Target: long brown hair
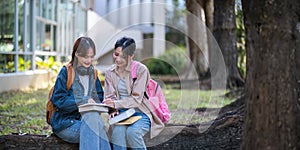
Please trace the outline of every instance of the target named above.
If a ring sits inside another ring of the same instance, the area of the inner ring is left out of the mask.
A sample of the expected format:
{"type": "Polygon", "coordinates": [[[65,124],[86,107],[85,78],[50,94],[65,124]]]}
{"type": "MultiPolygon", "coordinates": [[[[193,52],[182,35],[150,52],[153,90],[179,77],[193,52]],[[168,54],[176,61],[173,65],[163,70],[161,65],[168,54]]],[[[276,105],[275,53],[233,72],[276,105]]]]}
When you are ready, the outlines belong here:
{"type": "Polygon", "coordinates": [[[71,61],[68,63],[74,65],[75,59],[76,59],[75,55],[76,53],[81,56],[85,56],[88,49],[92,48],[94,55],[96,54],[96,50],[95,45],[92,39],[88,37],[79,37],[74,43],[73,48],[71,61]]]}

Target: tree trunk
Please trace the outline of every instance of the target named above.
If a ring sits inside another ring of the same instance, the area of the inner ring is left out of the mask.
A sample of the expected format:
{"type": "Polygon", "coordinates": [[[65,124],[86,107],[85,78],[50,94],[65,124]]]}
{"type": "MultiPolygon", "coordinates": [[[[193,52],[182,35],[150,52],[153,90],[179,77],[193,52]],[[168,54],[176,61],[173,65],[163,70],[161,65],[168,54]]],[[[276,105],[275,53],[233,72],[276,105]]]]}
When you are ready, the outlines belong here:
{"type": "Polygon", "coordinates": [[[210,31],[211,33],[213,30],[213,24],[214,20],[213,22],[214,16],[214,0],[198,0],[198,4],[199,3],[203,6],[205,14],[205,23],[207,27],[210,31]],[[202,3],[204,4],[201,4],[202,3]]]}
{"type": "Polygon", "coordinates": [[[188,79],[196,79],[207,76],[208,70],[208,53],[207,46],[206,27],[204,23],[203,24],[203,20],[201,17],[203,13],[203,8],[194,0],[186,0],[186,8],[191,13],[187,15],[188,37],[187,42],[187,46],[189,51],[189,55],[192,63],[192,66],[189,67],[194,67],[197,73],[196,76],[192,71],[192,75],[190,72],[191,69],[189,68],[188,75],[186,75],[188,79]]]}
{"type": "Polygon", "coordinates": [[[300,68],[300,22],[300,0],[283,1],[279,0],[242,0],[243,10],[245,19],[246,37],[246,45],[247,67],[246,83],[245,90],[247,99],[246,102],[246,116],[243,139],[242,149],[264,149],[277,150],[289,149],[293,150],[300,149],[300,144],[299,140],[300,134],[300,109],[299,105],[300,97],[300,68]]]}
{"type": "Polygon", "coordinates": [[[231,89],[235,87],[240,87],[244,86],[244,82],[243,78],[242,78],[237,66],[238,59],[237,42],[236,27],[235,6],[235,0],[215,0],[214,3],[214,29],[213,33],[215,38],[218,43],[223,54],[227,72],[227,87],[231,89]]]}

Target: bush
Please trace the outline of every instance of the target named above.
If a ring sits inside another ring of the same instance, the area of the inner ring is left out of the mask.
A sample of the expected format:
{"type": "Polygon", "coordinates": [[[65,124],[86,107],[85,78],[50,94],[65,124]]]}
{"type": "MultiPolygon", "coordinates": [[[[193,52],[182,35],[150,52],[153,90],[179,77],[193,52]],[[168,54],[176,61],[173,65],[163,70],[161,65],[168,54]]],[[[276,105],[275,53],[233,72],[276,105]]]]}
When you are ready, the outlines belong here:
{"type": "Polygon", "coordinates": [[[151,74],[162,75],[173,75],[178,74],[185,65],[187,59],[184,47],[173,47],[165,52],[165,53],[161,55],[157,58],[150,58],[143,62],[145,63],[145,64],[148,68],[151,74]]]}

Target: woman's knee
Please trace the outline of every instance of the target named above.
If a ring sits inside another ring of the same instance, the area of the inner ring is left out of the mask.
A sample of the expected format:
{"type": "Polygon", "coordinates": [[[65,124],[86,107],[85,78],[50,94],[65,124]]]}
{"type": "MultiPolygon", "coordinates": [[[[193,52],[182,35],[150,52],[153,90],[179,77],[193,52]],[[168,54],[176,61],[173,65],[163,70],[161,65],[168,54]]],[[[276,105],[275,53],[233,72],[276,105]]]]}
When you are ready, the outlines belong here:
{"type": "Polygon", "coordinates": [[[126,132],[127,139],[130,140],[137,139],[141,139],[143,136],[143,132],[142,134],[141,129],[133,128],[128,128],[126,132]]]}
{"type": "Polygon", "coordinates": [[[114,136],[119,137],[124,137],[126,133],[126,128],[123,126],[114,126],[113,129],[112,134],[113,138],[114,136]]]}
{"type": "Polygon", "coordinates": [[[70,143],[79,143],[80,135],[79,131],[80,133],[79,127],[80,129],[80,123],[76,124],[74,124],[74,125],[64,130],[57,133],[54,133],[63,140],[70,143]]]}

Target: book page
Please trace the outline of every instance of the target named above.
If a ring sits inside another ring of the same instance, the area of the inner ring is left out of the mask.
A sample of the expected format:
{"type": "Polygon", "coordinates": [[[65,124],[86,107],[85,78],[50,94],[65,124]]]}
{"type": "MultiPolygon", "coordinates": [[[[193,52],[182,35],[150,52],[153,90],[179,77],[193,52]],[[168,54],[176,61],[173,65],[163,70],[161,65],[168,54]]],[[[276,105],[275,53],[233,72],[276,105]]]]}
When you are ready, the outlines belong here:
{"type": "Polygon", "coordinates": [[[101,103],[88,103],[78,106],[79,112],[86,112],[93,111],[104,112],[108,112],[109,108],[108,110],[109,106],[108,105],[101,103]]]}
{"type": "Polygon", "coordinates": [[[110,119],[109,120],[109,124],[111,125],[126,119],[130,117],[135,113],[135,109],[133,108],[127,110],[126,111],[121,113],[114,117],[110,119]]]}

